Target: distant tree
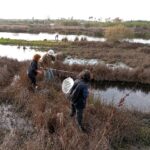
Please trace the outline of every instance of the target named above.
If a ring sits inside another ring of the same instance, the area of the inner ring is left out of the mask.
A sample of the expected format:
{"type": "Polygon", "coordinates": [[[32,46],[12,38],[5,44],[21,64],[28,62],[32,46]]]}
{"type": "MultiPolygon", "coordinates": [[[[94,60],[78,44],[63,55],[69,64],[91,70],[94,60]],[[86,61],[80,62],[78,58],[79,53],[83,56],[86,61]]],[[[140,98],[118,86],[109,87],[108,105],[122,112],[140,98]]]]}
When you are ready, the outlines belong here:
{"type": "Polygon", "coordinates": [[[117,17],[113,19],[113,22],[117,23],[121,23],[122,21],[123,20],[118,17],[117,17]]]}
{"type": "Polygon", "coordinates": [[[111,17],[107,18],[106,17],[105,22],[111,22],[111,18],[109,18],[111,17]]]}
{"type": "Polygon", "coordinates": [[[98,22],[99,20],[101,23],[102,19],[103,18],[98,18],[98,22]]]}
{"type": "Polygon", "coordinates": [[[89,16],[89,20],[93,19],[93,16],[89,16]]]}

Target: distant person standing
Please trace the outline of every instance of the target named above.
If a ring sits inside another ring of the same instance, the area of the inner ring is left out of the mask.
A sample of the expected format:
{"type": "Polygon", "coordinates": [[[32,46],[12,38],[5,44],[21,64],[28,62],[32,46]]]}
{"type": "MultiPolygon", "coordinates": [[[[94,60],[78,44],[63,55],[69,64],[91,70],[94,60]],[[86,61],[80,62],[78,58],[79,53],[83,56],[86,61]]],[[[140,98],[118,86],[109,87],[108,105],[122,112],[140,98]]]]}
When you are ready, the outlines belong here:
{"type": "Polygon", "coordinates": [[[58,41],[59,34],[56,34],[55,36],[55,40],[58,41]]]}
{"type": "Polygon", "coordinates": [[[71,106],[71,113],[70,115],[72,118],[75,114],[76,116],[77,122],[79,126],[79,129],[83,131],[85,131],[85,127],[84,129],[82,122],[83,114],[84,109],[86,105],[87,98],[89,94],[88,90],[89,84],[91,77],[91,75],[89,71],[87,70],[82,71],[79,75],[79,79],[76,79],[73,86],[70,91],[69,98],[70,96],[71,106]]]}
{"type": "Polygon", "coordinates": [[[37,88],[36,78],[37,74],[42,74],[42,72],[39,68],[38,70],[38,65],[39,59],[42,57],[38,54],[35,54],[33,57],[33,59],[28,69],[28,76],[31,81],[32,86],[35,88],[37,88]]]}

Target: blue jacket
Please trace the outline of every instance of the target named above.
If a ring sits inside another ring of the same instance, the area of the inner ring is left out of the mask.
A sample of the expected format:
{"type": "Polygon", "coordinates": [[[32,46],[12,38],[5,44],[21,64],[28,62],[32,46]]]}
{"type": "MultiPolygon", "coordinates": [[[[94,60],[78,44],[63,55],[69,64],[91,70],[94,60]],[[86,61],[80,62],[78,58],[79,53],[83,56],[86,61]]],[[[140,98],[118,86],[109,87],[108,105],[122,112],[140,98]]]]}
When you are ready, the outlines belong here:
{"type": "Polygon", "coordinates": [[[33,60],[30,65],[28,69],[28,74],[31,76],[36,76],[37,74],[38,65],[36,61],[33,60]]]}
{"type": "Polygon", "coordinates": [[[78,96],[77,96],[75,101],[73,101],[73,103],[77,109],[81,109],[85,108],[86,104],[86,101],[89,94],[88,89],[88,84],[86,83],[82,80],[76,79],[78,80],[75,80],[74,84],[70,92],[74,92],[72,91],[76,89],[77,90],[78,90],[79,93],[78,96]],[[77,86],[77,89],[76,88],[77,86]]]}

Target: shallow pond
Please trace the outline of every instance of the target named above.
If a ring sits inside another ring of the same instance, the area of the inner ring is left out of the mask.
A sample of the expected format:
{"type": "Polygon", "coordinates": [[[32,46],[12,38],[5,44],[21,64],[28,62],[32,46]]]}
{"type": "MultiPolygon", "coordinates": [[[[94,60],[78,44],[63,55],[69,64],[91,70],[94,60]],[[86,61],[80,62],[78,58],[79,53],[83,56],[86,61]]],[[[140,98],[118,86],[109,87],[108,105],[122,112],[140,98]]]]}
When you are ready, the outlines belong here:
{"type": "Polygon", "coordinates": [[[97,64],[105,65],[109,68],[114,69],[119,69],[119,68],[132,70],[132,68],[125,64],[121,62],[119,62],[112,64],[105,63],[103,60],[95,59],[81,59],[77,58],[67,57],[66,59],[65,57],[64,64],[74,65],[72,64],[85,65],[99,65],[97,64]]]}
{"type": "Polygon", "coordinates": [[[97,59],[85,59],[73,58],[69,56],[66,58],[65,57],[64,64],[74,65],[72,64],[85,65],[93,65],[100,64],[104,64],[104,61],[101,61],[97,59]]]}

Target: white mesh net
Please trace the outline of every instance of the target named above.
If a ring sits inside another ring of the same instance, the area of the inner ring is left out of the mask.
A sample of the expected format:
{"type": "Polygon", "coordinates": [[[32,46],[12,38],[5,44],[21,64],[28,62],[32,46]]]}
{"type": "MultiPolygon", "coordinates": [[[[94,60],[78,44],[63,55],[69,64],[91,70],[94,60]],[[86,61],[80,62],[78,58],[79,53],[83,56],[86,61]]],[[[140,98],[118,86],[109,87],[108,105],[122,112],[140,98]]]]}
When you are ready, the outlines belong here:
{"type": "Polygon", "coordinates": [[[62,89],[63,93],[68,94],[70,90],[74,84],[74,80],[70,77],[69,77],[65,79],[64,78],[62,85],[62,89]]]}

